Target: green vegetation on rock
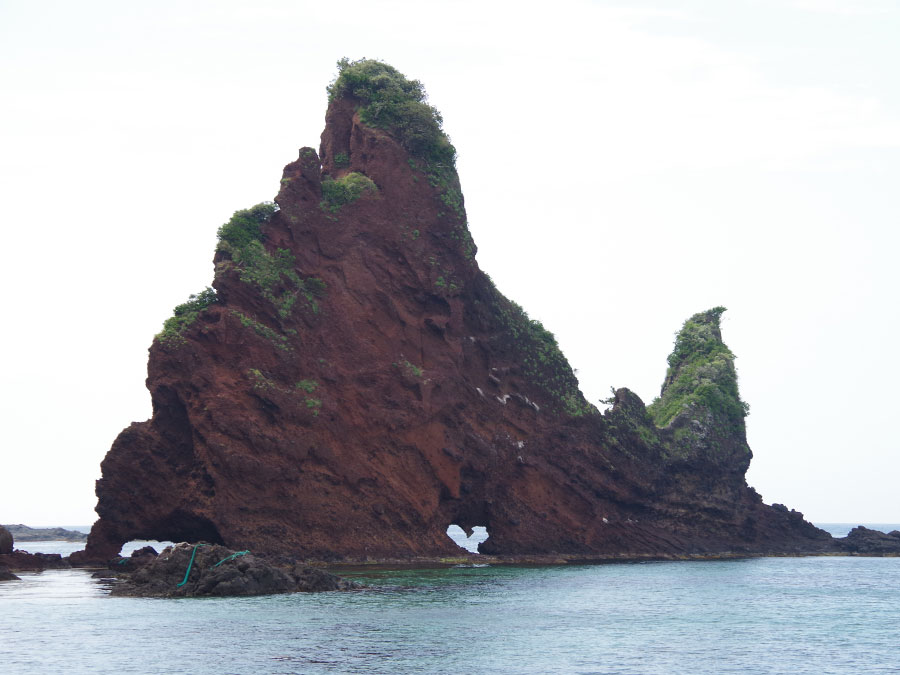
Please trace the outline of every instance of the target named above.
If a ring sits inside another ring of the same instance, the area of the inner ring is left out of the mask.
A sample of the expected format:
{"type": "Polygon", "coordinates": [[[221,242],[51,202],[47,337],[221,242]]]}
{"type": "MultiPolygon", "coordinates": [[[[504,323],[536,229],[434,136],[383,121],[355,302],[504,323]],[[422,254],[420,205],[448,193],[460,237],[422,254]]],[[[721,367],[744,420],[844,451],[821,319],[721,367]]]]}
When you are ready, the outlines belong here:
{"type": "Polygon", "coordinates": [[[721,340],[720,319],[725,307],[716,307],[707,311],[696,314],[686,321],[676,338],[673,351],[668,358],[669,366],[661,394],[647,409],[655,424],[660,427],[668,426],[681,412],[696,417],[707,411],[713,414],[716,419],[730,427],[742,427],[744,417],[748,414],[749,406],[740,400],[733,354],[721,340]]]}
{"type": "Polygon", "coordinates": [[[231,313],[241,322],[242,326],[253,329],[256,334],[268,340],[277,348],[282,351],[291,351],[291,347],[286,336],[279,333],[273,329],[257,320],[238,311],[232,309],[231,313]]]}
{"type": "Polygon", "coordinates": [[[455,165],[457,152],[443,129],[443,119],[438,110],[427,102],[427,96],[421,81],[410,80],[390,65],[374,59],[362,59],[354,61],[344,58],[337,62],[338,76],[327,88],[329,99],[345,98],[356,102],[361,120],[367,125],[387,131],[411,154],[409,165],[415,171],[423,172],[432,187],[436,188],[446,209],[441,215],[449,214],[458,219],[452,235],[467,260],[473,260],[477,249],[467,228],[463,197],[455,165]]]}
{"type": "Polygon", "coordinates": [[[414,364],[407,360],[403,360],[401,363],[406,373],[416,378],[421,379],[424,374],[424,370],[420,367],[414,364]]]}
{"type": "Polygon", "coordinates": [[[324,294],[326,284],[319,278],[302,280],[295,270],[295,259],[287,249],[279,249],[274,253],[269,252],[263,244],[262,226],[269,221],[277,210],[277,206],[270,202],[265,202],[248,209],[235,212],[230,221],[219,228],[217,249],[229,254],[231,260],[220,263],[216,272],[236,266],[241,281],[254,285],[259,288],[263,296],[273,304],[281,318],[288,318],[299,296],[304,297],[315,314],[319,311],[316,298],[324,294]]]}
{"type": "Polygon", "coordinates": [[[439,112],[428,103],[425,90],[420,80],[409,80],[392,66],[377,60],[365,59],[354,61],[344,58],[337,62],[338,76],[327,88],[329,101],[338,98],[351,98],[358,101],[361,120],[369,126],[386,130],[396,137],[403,147],[412,155],[424,159],[429,163],[455,166],[456,150],[442,129],[443,120],[439,112]]]}
{"type": "Polygon", "coordinates": [[[261,227],[268,222],[278,209],[274,202],[263,202],[248,209],[236,211],[230,220],[219,228],[217,235],[220,242],[218,248],[222,250],[240,250],[252,242],[262,240],[261,227]]]}
{"type": "Polygon", "coordinates": [[[517,303],[506,298],[494,285],[488,276],[489,287],[494,297],[492,303],[513,348],[521,352],[520,363],[524,374],[528,380],[545,391],[553,408],[557,411],[575,417],[598,413],[597,408],[585,400],[578,387],[578,382],[570,365],[560,349],[553,333],[546,329],[539,320],[531,319],[525,310],[517,303]]]}
{"type": "Polygon", "coordinates": [[[306,407],[312,411],[313,416],[318,416],[319,412],[321,408],[322,404],[321,400],[313,398],[307,397],[305,400],[306,407]]]}
{"type": "Polygon", "coordinates": [[[341,207],[354,201],[366,193],[376,193],[378,189],[374,182],[363,174],[352,172],[336,180],[326,176],[322,183],[322,193],[323,199],[319,206],[333,213],[338,211],[341,207]]]}
{"type": "Polygon", "coordinates": [[[296,388],[301,390],[307,393],[311,393],[318,387],[318,383],[316,381],[308,379],[304,379],[296,383],[296,388]]]}
{"type": "Polygon", "coordinates": [[[273,381],[261,372],[261,370],[254,368],[250,368],[247,372],[248,377],[251,381],[254,389],[259,390],[274,389],[276,386],[273,381]]]}
{"type": "Polygon", "coordinates": [[[195,321],[203,310],[216,301],[216,293],[213,288],[209,287],[197,294],[191,294],[186,302],[178,305],[174,308],[173,315],[165,321],[162,331],[154,337],[161,342],[168,344],[179,344],[185,341],[182,335],[185,329],[195,321]]]}
{"type": "Polygon", "coordinates": [[[303,401],[298,404],[309,410],[314,417],[318,417],[323,401],[304,394],[310,394],[317,389],[319,385],[316,381],[306,379],[296,383],[294,388],[286,388],[282,386],[258,368],[251,368],[245,371],[254,391],[268,396],[277,395],[300,395],[303,401]]]}

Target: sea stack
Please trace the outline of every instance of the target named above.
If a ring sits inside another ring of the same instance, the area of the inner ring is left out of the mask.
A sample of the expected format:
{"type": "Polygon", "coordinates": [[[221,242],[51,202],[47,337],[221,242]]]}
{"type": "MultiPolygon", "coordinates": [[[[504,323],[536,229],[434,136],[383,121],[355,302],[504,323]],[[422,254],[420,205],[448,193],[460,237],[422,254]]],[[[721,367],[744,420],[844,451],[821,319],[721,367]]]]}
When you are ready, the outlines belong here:
{"type": "Polygon", "coordinates": [[[14,549],[14,540],[12,535],[6,527],[0,525],[0,555],[8,554],[12,554],[14,549]]]}
{"type": "Polygon", "coordinates": [[[597,557],[819,551],[830,537],[791,512],[766,506],[744,479],[750,455],[731,354],[721,339],[719,307],[690,318],[678,338],[660,399],[648,408],[627,388],[616,391],[612,410],[601,414],[579,391],[577,379],[550,331],[498,291],[476,261],[451,144],[421,85],[381,61],[343,61],[331,87],[320,149],[302,148],[297,159],[285,166],[276,200],[240,211],[220,228],[213,284],[178,307],[150,346],[147,385],[152,396],[153,417],[123,430],[104,459],[97,489],[99,517],[82,560],[111,558],[128,539],[207,541],[236,549],[320,560],[369,560],[458,555],[460,551],[445,533],[449,524],[488,527],[483,553],[597,557]]]}

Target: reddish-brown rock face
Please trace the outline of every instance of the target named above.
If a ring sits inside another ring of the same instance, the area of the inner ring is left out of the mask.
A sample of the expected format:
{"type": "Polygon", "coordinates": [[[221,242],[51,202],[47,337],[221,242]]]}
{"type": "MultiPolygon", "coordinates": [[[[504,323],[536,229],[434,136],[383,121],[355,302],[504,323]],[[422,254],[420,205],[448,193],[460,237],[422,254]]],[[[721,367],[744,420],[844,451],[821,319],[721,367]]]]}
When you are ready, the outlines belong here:
{"type": "Polygon", "coordinates": [[[450,523],[487,526],[490,536],[482,551],[515,554],[663,554],[697,552],[814,550],[828,537],[795,515],[766,506],[743,479],[749,456],[742,425],[727,441],[726,461],[712,461],[703,453],[670,452],[678,423],[657,430],[640,399],[623,388],[612,411],[602,415],[583,400],[573,373],[550,336],[497,291],[476,262],[463,211],[389,133],[363,124],[352,100],[337,98],[329,106],[319,155],[307,147],[284,171],[277,210],[262,227],[261,241],[268,256],[255,270],[226,247],[216,254],[216,299],[175,340],[155,340],[150,350],[147,384],[153,399],[153,418],[123,430],[104,459],[97,487],[99,519],[91,533],[85,559],[112,557],[128,539],[203,540],[255,552],[337,560],[438,556],[460,552],[444,532],[450,523]],[[353,172],[367,176],[377,187],[335,210],[323,203],[323,180],[339,179],[353,172]]]}

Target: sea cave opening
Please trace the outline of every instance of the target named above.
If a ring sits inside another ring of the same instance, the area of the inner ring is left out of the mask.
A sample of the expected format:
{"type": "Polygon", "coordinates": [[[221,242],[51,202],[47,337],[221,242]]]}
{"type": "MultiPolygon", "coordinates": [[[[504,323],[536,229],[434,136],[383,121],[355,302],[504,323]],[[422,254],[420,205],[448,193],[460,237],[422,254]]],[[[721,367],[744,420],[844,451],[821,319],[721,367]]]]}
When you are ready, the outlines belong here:
{"type": "Polygon", "coordinates": [[[204,516],[177,508],[166,517],[156,522],[152,528],[148,528],[148,533],[157,537],[175,542],[187,542],[191,543],[204,542],[212,544],[225,544],[215,524],[204,516]]]}
{"type": "Polygon", "coordinates": [[[478,553],[478,546],[489,538],[488,532],[486,526],[475,526],[471,528],[471,532],[467,535],[465,530],[457,524],[451,524],[447,529],[446,533],[458,546],[472,553],[478,553]]]}

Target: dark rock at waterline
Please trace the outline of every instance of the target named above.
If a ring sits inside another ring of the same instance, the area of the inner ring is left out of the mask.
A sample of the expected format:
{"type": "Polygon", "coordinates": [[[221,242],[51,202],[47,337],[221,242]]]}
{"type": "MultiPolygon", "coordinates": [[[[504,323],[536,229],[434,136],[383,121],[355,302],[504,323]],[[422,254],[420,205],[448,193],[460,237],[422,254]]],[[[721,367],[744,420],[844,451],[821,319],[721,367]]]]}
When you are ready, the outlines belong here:
{"type": "Polygon", "coordinates": [[[14,540],[10,531],[5,526],[0,526],[0,554],[11,554],[14,549],[14,540]]]}
{"type": "Polygon", "coordinates": [[[67,569],[71,567],[70,563],[59,554],[29,553],[26,551],[16,550],[10,554],[0,554],[0,565],[4,565],[14,571],[41,571],[45,569],[67,569]]]}
{"type": "Polygon", "coordinates": [[[132,572],[149,563],[157,559],[158,553],[152,546],[146,546],[132,552],[131,557],[119,557],[108,562],[109,568],[115,572],[132,572]]]}
{"type": "Polygon", "coordinates": [[[862,526],[858,526],[852,529],[845,538],[835,540],[842,550],[852,553],[876,555],[881,554],[900,554],[900,531],[895,530],[887,534],[880,531],[870,529],[862,526]]]}
{"type": "Polygon", "coordinates": [[[305,592],[319,592],[345,590],[351,590],[361,587],[357,584],[344,579],[318,568],[297,564],[292,567],[289,574],[297,585],[297,590],[305,592]]]}
{"type": "Polygon", "coordinates": [[[248,596],[295,592],[310,592],[334,590],[350,590],[359,586],[324,571],[300,565],[284,568],[274,565],[260,557],[244,551],[237,552],[220,545],[198,545],[183,543],[168,547],[158,556],[143,555],[136,559],[124,559],[138,568],[133,571],[111,569],[121,581],[112,589],[112,596],[159,597],[248,596]]]}
{"type": "Polygon", "coordinates": [[[6,565],[0,565],[0,581],[20,580],[20,578],[11,572],[6,565]]]}
{"type": "Polygon", "coordinates": [[[105,565],[108,561],[106,557],[94,554],[90,554],[85,550],[80,550],[70,554],[67,558],[71,565],[75,567],[96,567],[105,565]]]}

